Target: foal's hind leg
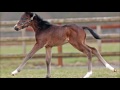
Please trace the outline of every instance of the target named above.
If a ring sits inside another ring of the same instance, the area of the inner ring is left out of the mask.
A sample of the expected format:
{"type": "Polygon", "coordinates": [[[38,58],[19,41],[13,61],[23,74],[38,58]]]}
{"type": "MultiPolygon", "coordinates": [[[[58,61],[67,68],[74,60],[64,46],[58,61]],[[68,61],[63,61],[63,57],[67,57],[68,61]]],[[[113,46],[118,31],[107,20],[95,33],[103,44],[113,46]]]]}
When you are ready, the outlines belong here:
{"type": "Polygon", "coordinates": [[[72,41],[71,45],[75,47],[77,49],[85,54],[86,54],[86,55],[88,58],[88,70],[87,74],[82,78],[86,78],[90,77],[91,74],[92,76],[92,54],[91,49],[90,49],[83,44],[80,44],[76,42],[73,43],[72,41]]]}
{"type": "Polygon", "coordinates": [[[92,53],[90,49],[84,45],[82,46],[84,46],[83,53],[85,53],[87,55],[88,59],[88,71],[87,74],[82,78],[89,78],[92,74],[92,53]]]}
{"type": "Polygon", "coordinates": [[[96,57],[97,55],[97,57],[102,63],[105,67],[115,72],[116,70],[110,65],[106,62],[97,49],[89,46],[86,46],[90,48],[91,48],[92,52],[96,57]]]}

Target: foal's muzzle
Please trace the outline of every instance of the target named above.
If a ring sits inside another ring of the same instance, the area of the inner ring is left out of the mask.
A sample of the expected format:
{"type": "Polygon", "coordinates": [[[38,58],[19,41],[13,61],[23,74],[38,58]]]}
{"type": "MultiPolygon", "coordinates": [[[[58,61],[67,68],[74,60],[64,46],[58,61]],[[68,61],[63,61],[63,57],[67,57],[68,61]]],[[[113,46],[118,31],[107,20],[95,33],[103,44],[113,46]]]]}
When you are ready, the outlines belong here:
{"type": "Polygon", "coordinates": [[[14,28],[17,32],[19,29],[20,28],[14,27],[14,28]]]}
{"type": "Polygon", "coordinates": [[[17,26],[17,23],[14,27],[14,29],[17,31],[21,29],[17,26]]]}
{"type": "Polygon", "coordinates": [[[18,31],[24,28],[24,26],[21,26],[15,25],[14,28],[17,32],[18,31]]]}

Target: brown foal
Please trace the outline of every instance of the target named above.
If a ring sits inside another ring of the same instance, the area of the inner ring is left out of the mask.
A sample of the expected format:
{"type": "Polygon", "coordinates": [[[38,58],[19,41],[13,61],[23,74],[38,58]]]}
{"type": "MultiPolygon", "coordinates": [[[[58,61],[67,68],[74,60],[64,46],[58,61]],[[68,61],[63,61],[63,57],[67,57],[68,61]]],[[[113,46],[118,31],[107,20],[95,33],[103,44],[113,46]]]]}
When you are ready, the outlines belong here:
{"type": "Polygon", "coordinates": [[[21,71],[22,69],[30,58],[32,58],[35,53],[40,49],[44,47],[46,48],[46,57],[47,73],[46,78],[50,78],[51,74],[51,70],[50,70],[52,54],[51,51],[52,47],[65,44],[65,43],[69,43],[75,48],[84,53],[88,58],[88,71],[84,78],[89,78],[92,73],[92,54],[93,54],[102,62],[105,67],[113,71],[116,71],[112,66],[107,63],[96,48],[86,45],[86,35],[85,30],[88,30],[96,39],[100,39],[100,37],[91,29],[87,27],[81,27],[75,24],[65,25],[55,25],[43,20],[43,19],[38,16],[37,14],[29,12],[25,12],[21,17],[20,21],[14,26],[15,30],[18,31],[27,27],[30,26],[34,29],[35,34],[36,42],[33,48],[29,53],[24,59],[20,66],[14,71],[13,70],[12,75],[14,75],[21,71]]]}

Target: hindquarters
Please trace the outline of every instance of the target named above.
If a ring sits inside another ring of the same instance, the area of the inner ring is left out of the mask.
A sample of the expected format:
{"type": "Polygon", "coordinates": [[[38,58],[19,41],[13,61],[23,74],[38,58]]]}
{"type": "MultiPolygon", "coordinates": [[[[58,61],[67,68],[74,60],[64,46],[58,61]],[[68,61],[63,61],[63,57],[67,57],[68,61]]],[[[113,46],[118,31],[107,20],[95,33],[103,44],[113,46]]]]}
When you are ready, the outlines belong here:
{"type": "Polygon", "coordinates": [[[67,35],[69,39],[69,43],[71,44],[78,43],[85,43],[86,35],[86,33],[83,28],[75,24],[70,24],[72,25],[67,25],[63,26],[65,27],[67,31],[67,35]]]}

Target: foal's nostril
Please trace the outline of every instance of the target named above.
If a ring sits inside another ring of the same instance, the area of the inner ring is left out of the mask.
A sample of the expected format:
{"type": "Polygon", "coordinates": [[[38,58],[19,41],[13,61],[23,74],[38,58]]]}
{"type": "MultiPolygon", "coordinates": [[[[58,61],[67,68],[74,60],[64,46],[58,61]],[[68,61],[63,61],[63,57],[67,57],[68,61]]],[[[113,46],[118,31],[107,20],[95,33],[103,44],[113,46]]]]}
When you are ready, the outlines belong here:
{"type": "Polygon", "coordinates": [[[14,28],[17,32],[19,29],[20,28],[14,27],[14,28]]]}

